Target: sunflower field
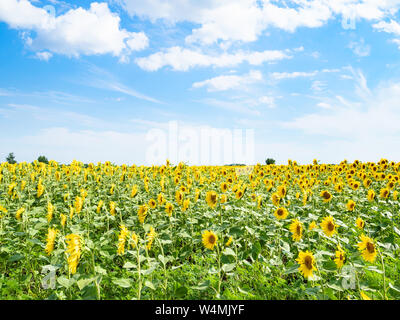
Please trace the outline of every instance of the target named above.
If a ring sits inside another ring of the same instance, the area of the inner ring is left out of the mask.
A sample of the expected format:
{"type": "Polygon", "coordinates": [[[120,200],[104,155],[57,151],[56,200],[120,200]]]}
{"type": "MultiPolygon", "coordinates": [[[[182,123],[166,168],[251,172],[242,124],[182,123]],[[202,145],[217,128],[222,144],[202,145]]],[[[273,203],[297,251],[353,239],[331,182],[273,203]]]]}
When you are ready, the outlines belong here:
{"type": "Polygon", "coordinates": [[[312,164],[300,165],[290,159],[287,165],[223,166],[188,166],[182,163],[148,167],[141,166],[115,165],[108,162],[88,165],[75,161],[66,166],[51,160],[48,164],[38,163],[0,164],[0,299],[299,299],[400,299],[400,293],[400,207],[399,196],[400,164],[382,158],[378,163],[356,161],[337,164],[320,164],[315,159],[312,164]]]}

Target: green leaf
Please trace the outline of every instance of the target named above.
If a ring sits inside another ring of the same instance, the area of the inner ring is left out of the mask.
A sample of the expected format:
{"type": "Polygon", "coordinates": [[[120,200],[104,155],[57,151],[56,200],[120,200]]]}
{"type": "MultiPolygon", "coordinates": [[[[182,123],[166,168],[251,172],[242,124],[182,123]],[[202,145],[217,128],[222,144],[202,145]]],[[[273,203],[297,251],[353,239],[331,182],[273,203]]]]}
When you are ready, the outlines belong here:
{"type": "Polygon", "coordinates": [[[392,283],[389,283],[389,287],[393,290],[399,293],[400,293],[400,288],[391,284],[392,283]]]}
{"type": "Polygon", "coordinates": [[[222,270],[225,272],[229,272],[233,270],[234,269],[236,264],[234,263],[230,263],[232,264],[225,264],[222,266],[222,270]]]}
{"type": "Polygon", "coordinates": [[[128,288],[132,286],[132,281],[130,279],[124,278],[120,278],[118,279],[114,279],[112,282],[117,285],[124,288],[128,288]]]}
{"type": "Polygon", "coordinates": [[[210,281],[208,280],[204,282],[199,284],[198,286],[192,287],[192,289],[198,290],[202,291],[207,289],[210,285],[210,281]]]}
{"type": "Polygon", "coordinates": [[[337,269],[336,263],[334,261],[330,260],[323,262],[323,266],[322,266],[324,270],[329,271],[336,271],[337,269]]]}
{"type": "Polygon", "coordinates": [[[25,258],[25,256],[21,254],[18,253],[12,256],[8,259],[8,262],[14,262],[19,261],[25,258]]]}
{"type": "Polygon", "coordinates": [[[99,266],[95,266],[95,272],[101,274],[105,275],[107,274],[107,270],[106,270],[103,268],[99,266]]]}
{"type": "Polygon", "coordinates": [[[87,279],[87,278],[85,279],[81,279],[77,281],[78,288],[81,290],[91,283],[95,279],[91,278],[87,279]]]}
{"type": "Polygon", "coordinates": [[[291,267],[287,268],[283,274],[289,274],[298,272],[298,270],[299,266],[296,264],[292,265],[291,267]]]}
{"type": "Polygon", "coordinates": [[[182,286],[178,288],[177,289],[175,292],[176,295],[180,298],[182,298],[186,296],[188,291],[188,289],[184,286],[182,286]]]}
{"type": "Polygon", "coordinates": [[[230,248],[226,248],[223,252],[224,255],[227,255],[236,256],[236,253],[230,248]]]}
{"type": "Polygon", "coordinates": [[[136,268],[136,265],[128,261],[129,262],[126,262],[123,266],[123,268],[128,269],[132,268],[136,268]]]}
{"type": "Polygon", "coordinates": [[[144,285],[152,290],[156,290],[156,289],[153,283],[152,282],[147,280],[148,281],[145,281],[144,285]]]}
{"type": "Polygon", "coordinates": [[[62,276],[57,278],[57,281],[59,284],[67,289],[73,285],[75,281],[74,279],[69,279],[64,276],[62,276]]]}

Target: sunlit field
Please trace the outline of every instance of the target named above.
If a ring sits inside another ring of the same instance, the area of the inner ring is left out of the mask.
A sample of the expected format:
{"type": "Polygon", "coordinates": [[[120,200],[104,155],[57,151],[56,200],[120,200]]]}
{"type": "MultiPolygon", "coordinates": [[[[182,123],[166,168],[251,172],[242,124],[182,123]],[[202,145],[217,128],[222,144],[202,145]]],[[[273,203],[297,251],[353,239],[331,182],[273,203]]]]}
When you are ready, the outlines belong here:
{"type": "Polygon", "coordinates": [[[227,166],[187,166],[183,163],[149,167],[139,166],[117,166],[110,163],[86,164],[75,162],[65,165],[51,161],[47,164],[38,162],[12,164],[2,163],[0,167],[0,295],[2,299],[342,299],[400,299],[399,220],[399,192],[400,164],[383,159],[376,163],[344,162],[337,164],[320,164],[315,159],[313,164],[301,165],[289,160],[287,165],[227,166]]]}

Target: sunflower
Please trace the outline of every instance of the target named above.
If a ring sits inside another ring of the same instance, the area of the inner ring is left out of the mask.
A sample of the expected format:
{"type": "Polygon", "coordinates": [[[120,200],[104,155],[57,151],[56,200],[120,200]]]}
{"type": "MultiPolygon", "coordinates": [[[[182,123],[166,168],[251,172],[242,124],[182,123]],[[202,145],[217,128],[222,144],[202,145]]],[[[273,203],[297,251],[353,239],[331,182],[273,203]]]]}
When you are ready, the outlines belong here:
{"type": "Polygon", "coordinates": [[[356,205],[356,204],[353,200],[349,200],[346,205],[347,210],[350,211],[354,211],[354,209],[356,205]]]}
{"type": "Polygon", "coordinates": [[[303,227],[302,228],[302,223],[297,219],[293,219],[291,224],[289,228],[292,234],[292,239],[295,241],[300,241],[302,237],[303,227]]]}
{"type": "Polygon", "coordinates": [[[303,276],[307,278],[312,277],[314,269],[315,270],[317,270],[315,266],[315,259],[311,252],[307,250],[308,251],[303,252],[303,251],[300,252],[297,259],[296,260],[300,266],[299,266],[298,270],[303,274],[303,276]]]}
{"type": "Polygon", "coordinates": [[[339,183],[335,185],[335,189],[337,192],[341,192],[343,189],[343,185],[340,183],[339,183]]]}
{"type": "Polygon", "coordinates": [[[230,246],[231,242],[232,244],[233,238],[231,235],[225,244],[225,246],[230,246]]]}
{"type": "Polygon", "coordinates": [[[358,245],[358,249],[362,252],[362,255],[365,261],[370,262],[374,262],[376,257],[377,253],[374,243],[372,239],[364,235],[361,235],[361,242],[356,245],[358,245]]]}
{"type": "Polygon", "coordinates": [[[164,204],[165,200],[166,201],[163,194],[161,193],[159,193],[157,197],[158,202],[160,205],[164,204]]]}
{"type": "Polygon", "coordinates": [[[189,199],[185,199],[183,202],[182,206],[181,210],[182,208],[182,212],[185,212],[188,208],[190,204],[190,200],[189,199]]]}
{"type": "Polygon", "coordinates": [[[226,182],[222,182],[220,185],[221,190],[224,194],[226,192],[228,188],[228,184],[226,182]]]}
{"type": "Polygon", "coordinates": [[[175,199],[178,204],[181,204],[183,200],[184,195],[183,194],[180,190],[177,190],[175,194],[175,199]]]}
{"type": "Polygon", "coordinates": [[[132,187],[130,196],[133,197],[131,198],[135,197],[138,191],[138,187],[139,186],[135,185],[133,186],[132,187]]]}
{"type": "Polygon", "coordinates": [[[371,298],[366,294],[362,291],[360,291],[361,298],[364,300],[371,300],[371,298]]]}
{"type": "Polygon", "coordinates": [[[146,219],[148,209],[147,205],[143,205],[139,207],[138,214],[138,218],[140,223],[144,223],[145,217],[146,219]]]}
{"type": "Polygon", "coordinates": [[[281,207],[277,209],[276,209],[274,213],[275,216],[278,220],[285,219],[288,215],[289,214],[286,208],[282,207],[281,207]]]}
{"type": "Polygon", "coordinates": [[[285,197],[287,193],[287,189],[285,185],[280,185],[279,187],[278,185],[277,192],[280,198],[284,198],[285,197]]]}
{"type": "Polygon", "coordinates": [[[169,203],[166,203],[165,207],[165,211],[168,215],[169,216],[170,216],[171,218],[174,207],[173,204],[168,202],[169,203]]]}
{"type": "Polygon", "coordinates": [[[154,199],[150,199],[148,203],[148,206],[152,209],[156,208],[156,204],[157,204],[155,200],[154,199]]]}
{"type": "Polygon", "coordinates": [[[374,200],[375,196],[375,191],[373,189],[369,189],[371,190],[368,190],[367,199],[370,201],[374,200]]]}
{"type": "Polygon", "coordinates": [[[114,216],[115,215],[115,211],[116,205],[114,201],[112,201],[109,203],[110,213],[110,214],[114,216]]]}
{"type": "Polygon", "coordinates": [[[359,216],[356,220],[356,225],[358,229],[362,230],[364,228],[365,224],[365,223],[359,216]]]}
{"type": "Polygon", "coordinates": [[[383,199],[387,199],[389,197],[390,191],[388,188],[382,188],[380,191],[380,197],[383,199]]]}
{"type": "Polygon", "coordinates": [[[21,208],[17,210],[16,215],[15,215],[17,220],[21,220],[21,216],[23,212],[24,213],[25,212],[25,208],[21,207],[21,208]]]}
{"type": "Polygon", "coordinates": [[[337,227],[334,222],[334,218],[331,216],[326,216],[321,223],[321,227],[326,235],[329,237],[331,237],[337,231],[336,228],[337,227]]]}
{"type": "Polygon", "coordinates": [[[102,207],[104,203],[103,199],[102,201],[101,199],[98,204],[96,209],[96,213],[100,213],[102,207]]]}
{"type": "Polygon", "coordinates": [[[236,190],[235,195],[236,199],[241,199],[243,197],[245,190],[245,188],[243,189],[238,188],[240,189],[236,190]]]}
{"type": "Polygon", "coordinates": [[[212,251],[218,240],[218,236],[212,231],[209,231],[207,230],[203,232],[202,237],[202,241],[204,246],[212,251]]]}
{"type": "Polygon", "coordinates": [[[308,229],[310,231],[317,227],[317,225],[315,221],[312,221],[309,226],[308,229]]]}
{"type": "Polygon", "coordinates": [[[344,265],[345,261],[345,254],[343,250],[339,244],[337,250],[335,254],[336,254],[334,261],[338,269],[339,269],[344,265]]]}
{"type": "Polygon", "coordinates": [[[325,190],[321,192],[320,195],[323,199],[323,200],[326,204],[328,202],[332,199],[332,195],[329,191],[325,190]]]}
{"type": "Polygon", "coordinates": [[[206,201],[209,206],[213,209],[216,207],[218,200],[218,194],[214,191],[208,191],[206,195],[206,201]]]}
{"type": "Polygon", "coordinates": [[[220,203],[222,204],[227,202],[227,198],[228,199],[226,194],[222,194],[220,199],[220,203]]]}
{"type": "Polygon", "coordinates": [[[277,194],[276,192],[271,195],[271,200],[274,205],[277,206],[279,205],[281,199],[278,193],[277,194]]]}

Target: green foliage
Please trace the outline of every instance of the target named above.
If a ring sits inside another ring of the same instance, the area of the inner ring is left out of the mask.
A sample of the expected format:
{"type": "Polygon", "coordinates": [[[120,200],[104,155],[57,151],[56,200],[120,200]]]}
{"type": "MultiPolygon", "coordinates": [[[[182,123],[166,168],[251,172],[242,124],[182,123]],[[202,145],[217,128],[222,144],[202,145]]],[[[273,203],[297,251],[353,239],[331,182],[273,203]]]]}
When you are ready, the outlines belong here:
{"type": "Polygon", "coordinates": [[[38,157],[37,161],[43,163],[48,164],[49,161],[48,161],[47,157],[46,157],[42,155],[38,157]]]}
{"type": "Polygon", "coordinates": [[[275,164],[275,160],[271,158],[267,158],[265,162],[267,166],[268,165],[275,164]]]}
{"type": "Polygon", "coordinates": [[[14,153],[9,153],[9,154],[6,159],[6,161],[10,164],[14,164],[18,162],[15,160],[15,158],[14,153]]]}

